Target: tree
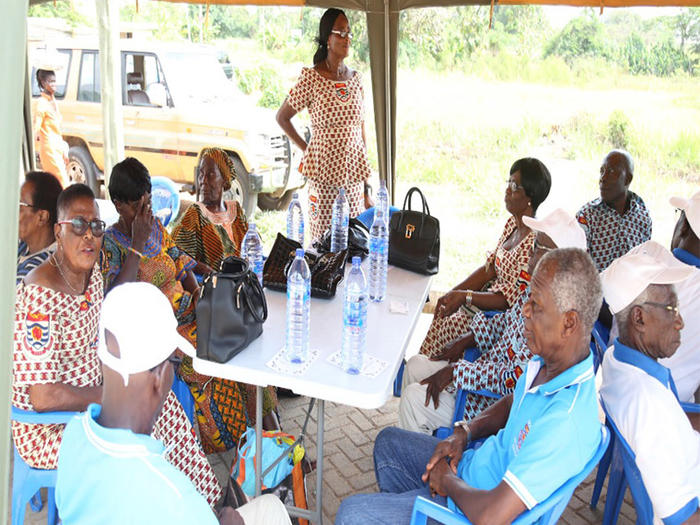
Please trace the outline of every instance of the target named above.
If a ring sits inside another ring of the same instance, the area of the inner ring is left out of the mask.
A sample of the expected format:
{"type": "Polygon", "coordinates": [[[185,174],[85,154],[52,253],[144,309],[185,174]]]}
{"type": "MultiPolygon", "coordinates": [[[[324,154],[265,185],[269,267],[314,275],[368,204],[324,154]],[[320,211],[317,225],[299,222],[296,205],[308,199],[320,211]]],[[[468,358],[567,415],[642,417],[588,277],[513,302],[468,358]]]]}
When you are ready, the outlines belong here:
{"type": "Polygon", "coordinates": [[[576,58],[585,57],[597,57],[609,60],[613,59],[613,54],[604,25],[591,9],[586,9],[583,15],[569,21],[565,27],[546,45],[545,56],[556,55],[561,57],[570,65],[576,58]]]}

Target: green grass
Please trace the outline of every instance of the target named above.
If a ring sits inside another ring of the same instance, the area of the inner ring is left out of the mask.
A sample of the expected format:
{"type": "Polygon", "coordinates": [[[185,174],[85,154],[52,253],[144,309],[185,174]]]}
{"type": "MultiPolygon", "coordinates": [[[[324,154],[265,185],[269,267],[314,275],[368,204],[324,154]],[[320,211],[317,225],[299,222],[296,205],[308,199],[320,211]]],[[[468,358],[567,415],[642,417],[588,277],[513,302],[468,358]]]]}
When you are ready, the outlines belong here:
{"type": "MultiPolygon", "coordinates": [[[[540,216],[560,206],[572,214],[587,201],[598,196],[597,176],[602,157],[621,140],[635,157],[636,169],[631,189],[644,197],[654,222],[654,238],[665,245],[669,243],[675,218],[667,199],[672,195],[691,195],[700,186],[700,108],[697,79],[682,77],[667,79],[631,76],[598,61],[583,61],[570,68],[557,58],[531,62],[516,56],[499,65],[494,57],[478,57],[468,71],[437,72],[424,69],[399,70],[397,97],[397,144],[395,205],[401,206],[406,191],[414,184],[422,188],[432,212],[441,222],[441,270],[434,280],[433,289],[448,290],[486,260],[486,252],[493,250],[508,215],[503,206],[505,183],[511,163],[522,156],[537,156],[549,167],[554,181],[552,191],[540,210],[540,216]]],[[[277,232],[285,228],[284,212],[258,212],[254,215],[268,251],[277,232]]],[[[363,72],[365,82],[368,148],[371,164],[376,168],[378,162],[369,72],[363,72]]],[[[277,64],[285,91],[294,83],[302,63],[277,64]]],[[[268,56],[266,64],[274,66],[268,56]]]]}

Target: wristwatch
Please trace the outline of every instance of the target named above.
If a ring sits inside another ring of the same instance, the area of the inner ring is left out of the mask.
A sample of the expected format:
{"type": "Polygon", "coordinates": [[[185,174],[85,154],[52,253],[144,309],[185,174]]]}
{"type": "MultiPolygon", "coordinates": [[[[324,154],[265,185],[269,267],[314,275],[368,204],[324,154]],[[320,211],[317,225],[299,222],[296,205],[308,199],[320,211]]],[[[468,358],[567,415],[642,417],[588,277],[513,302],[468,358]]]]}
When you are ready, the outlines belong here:
{"type": "Polygon", "coordinates": [[[470,307],[472,305],[473,293],[471,290],[467,290],[465,294],[465,305],[466,307],[470,307]]]}
{"type": "Polygon", "coordinates": [[[459,427],[463,428],[466,431],[467,435],[467,443],[471,442],[471,430],[469,426],[467,421],[464,419],[461,420],[454,423],[454,427],[455,429],[459,427]]]}

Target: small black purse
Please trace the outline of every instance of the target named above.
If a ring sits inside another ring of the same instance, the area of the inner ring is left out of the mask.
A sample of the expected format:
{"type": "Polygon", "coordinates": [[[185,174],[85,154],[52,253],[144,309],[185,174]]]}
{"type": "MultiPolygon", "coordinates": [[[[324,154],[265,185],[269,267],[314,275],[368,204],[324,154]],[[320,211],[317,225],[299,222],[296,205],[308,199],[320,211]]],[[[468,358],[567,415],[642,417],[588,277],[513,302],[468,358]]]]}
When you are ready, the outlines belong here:
{"type": "Polygon", "coordinates": [[[199,298],[196,305],[197,335],[197,357],[219,363],[225,363],[244,349],[262,333],[263,325],[268,316],[267,302],[262,288],[256,276],[250,269],[247,261],[238,257],[230,256],[222,261],[220,271],[207,276],[201,286],[199,298]]]}
{"type": "Polygon", "coordinates": [[[403,209],[392,214],[389,225],[389,251],[388,262],[395,266],[419,273],[429,275],[438,273],[439,267],[440,243],[440,229],[439,220],[431,215],[425,197],[417,187],[412,187],[406,194],[403,205],[403,209]],[[411,200],[413,193],[418,193],[422,201],[422,212],[411,210],[411,200]]]}

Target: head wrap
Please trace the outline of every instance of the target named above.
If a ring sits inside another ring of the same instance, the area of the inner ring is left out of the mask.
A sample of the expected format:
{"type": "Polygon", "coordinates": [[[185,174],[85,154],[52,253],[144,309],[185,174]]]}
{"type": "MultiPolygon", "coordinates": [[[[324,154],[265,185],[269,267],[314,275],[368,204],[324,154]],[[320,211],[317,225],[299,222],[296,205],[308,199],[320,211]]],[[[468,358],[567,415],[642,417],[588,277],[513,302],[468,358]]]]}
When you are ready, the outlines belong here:
{"type": "Polygon", "coordinates": [[[224,180],[224,192],[230,189],[233,181],[236,176],[235,169],[231,158],[223,149],[210,147],[211,148],[204,148],[201,152],[199,158],[198,165],[200,165],[204,157],[208,156],[212,158],[217,166],[224,180]]]}

